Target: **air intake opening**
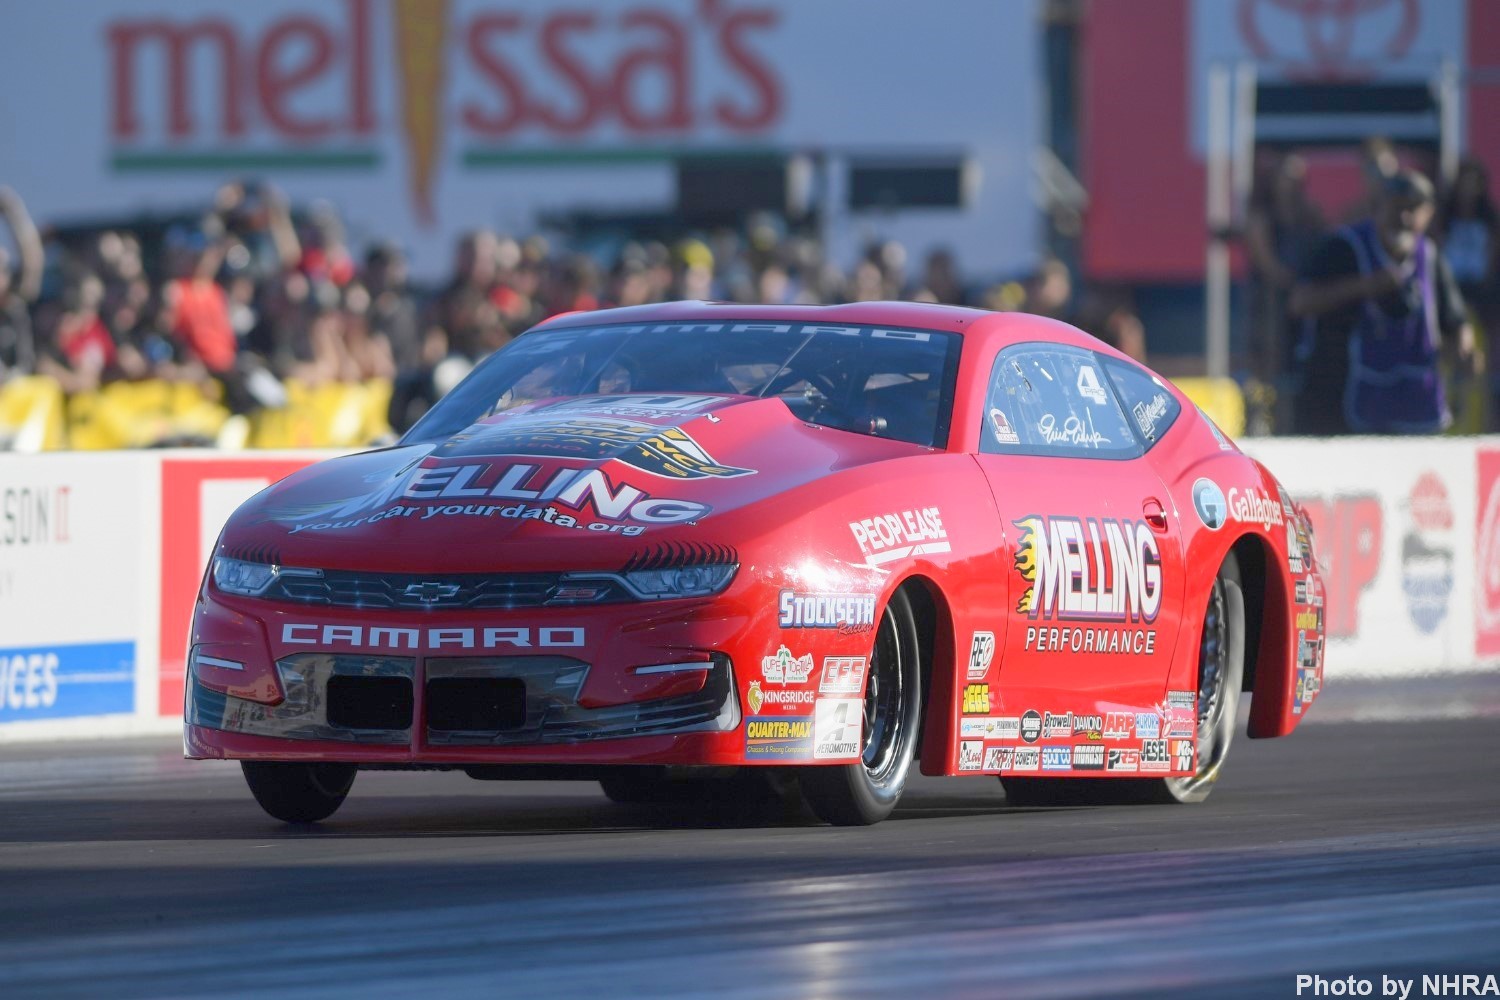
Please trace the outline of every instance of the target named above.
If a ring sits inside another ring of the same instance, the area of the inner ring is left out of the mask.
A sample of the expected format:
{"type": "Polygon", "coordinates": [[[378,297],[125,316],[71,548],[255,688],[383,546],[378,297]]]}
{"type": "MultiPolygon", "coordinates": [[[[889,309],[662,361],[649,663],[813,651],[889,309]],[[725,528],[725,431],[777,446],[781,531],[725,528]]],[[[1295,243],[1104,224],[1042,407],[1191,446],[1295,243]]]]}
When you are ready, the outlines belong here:
{"type": "Polygon", "coordinates": [[[526,688],[523,681],[513,678],[461,677],[457,678],[434,678],[427,683],[427,728],[432,731],[463,732],[492,732],[519,729],[526,723],[526,688]]]}
{"type": "Polygon", "coordinates": [[[327,682],[327,721],[330,726],[347,729],[403,730],[411,727],[413,715],[413,691],[410,679],[401,677],[379,677],[334,675],[327,682]]]}

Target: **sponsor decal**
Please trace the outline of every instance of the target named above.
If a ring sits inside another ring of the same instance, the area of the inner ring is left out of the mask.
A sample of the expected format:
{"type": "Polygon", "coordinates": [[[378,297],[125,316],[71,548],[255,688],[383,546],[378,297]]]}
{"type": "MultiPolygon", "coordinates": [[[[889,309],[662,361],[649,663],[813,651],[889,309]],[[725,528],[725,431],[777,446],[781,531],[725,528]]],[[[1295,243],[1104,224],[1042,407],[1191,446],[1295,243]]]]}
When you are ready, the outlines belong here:
{"type": "Polygon", "coordinates": [[[761,700],[764,705],[803,707],[813,704],[816,697],[815,692],[810,690],[788,689],[777,688],[764,691],[761,695],[761,700]]]}
{"type": "Polygon", "coordinates": [[[1157,424],[1166,414],[1169,407],[1167,394],[1158,391],[1150,400],[1135,403],[1132,409],[1132,414],[1141,433],[1149,440],[1154,440],[1157,435],[1157,424]]]}
{"type": "Polygon", "coordinates": [[[1072,762],[1072,746],[1043,746],[1042,751],[1042,770],[1071,770],[1072,762]]]}
{"type": "Polygon", "coordinates": [[[1040,769],[1040,747],[1019,747],[1015,749],[1013,770],[1018,771],[1036,771],[1040,769]]]}
{"type": "Polygon", "coordinates": [[[861,754],[861,735],[863,715],[863,702],[859,699],[818,699],[815,708],[815,731],[813,757],[817,759],[834,759],[856,757],[861,754]]]}
{"type": "Polygon", "coordinates": [[[728,401],[730,397],[722,396],[682,394],[620,394],[583,397],[534,405],[533,413],[555,413],[559,411],[581,412],[589,415],[631,417],[642,419],[673,419],[692,415],[728,401]]]}
{"type": "Polygon", "coordinates": [[[1310,604],[1310,597],[1309,578],[1300,578],[1295,581],[1294,588],[1294,600],[1297,605],[1305,605],[1310,604]]]}
{"type": "Polygon", "coordinates": [[[951,551],[946,530],[943,526],[940,509],[936,505],[881,515],[849,523],[849,527],[869,566],[876,566],[909,556],[951,551]]]}
{"type": "Polygon", "coordinates": [[[1187,739],[1171,740],[1172,769],[1181,772],[1194,772],[1194,743],[1187,739]]]}
{"type": "Polygon", "coordinates": [[[1402,586],[1411,620],[1423,634],[1433,634],[1447,617],[1450,598],[1454,587],[1453,514],[1445,486],[1435,472],[1427,471],[1419,477],[1406,501],[1407,529],[1402,541],[1402,586]]]}
{"type": "Polygon", "coordinates": [[[740,477],[753,474],[755,470],[726,466],[716,462],[699,443],[680,427],[659,427],[595,413],[574,418],[544,413],[499,415],[449,453],[456,456],[477,455],[513,455],[598,461],[613,459],[640,470],[666,479],[687,480],[740,477]]]}
{"type": "Polygon", "coordinates": [[[1132,734],[1135,717],[1134,713],[1120,712],[1110,712],[1105,715],[1103,734],[1104,739],[1128,739],[1132,734]]]}
{"type": "Polygon", "coordinates": [[[1323,618],[1321,609],[1314,609],[1296,613],[1294,624],[1297,629],[1317,632],[1321,632],[1323,627],[1323,618]]]}
{"type": "Polygon", "coordinates": [[[411,627],[344,625],[308,623],[282,623],[281,639],[282,645],[298,645],[440,652],[448,650],[530,648],[580,648],[586,644],[585,629],[580,626],[554,627],[411,627]]]}
{"type": "Polygon", "coordinates": [[[1194,508],[1201,522],[1211,530],[1217,530],[1222,527],[1226,520],[1228,512],[1228,505],[1222,489],[1210,479],[1200,478],[1194,482],[1191,493],[1194,508]]]}
{"type": "Polygon", "coordinates": [[[1159,736],[1193,736],[1196,731],[1196,695],[1191,692],[1168,692],[1167,696],[1157,708],[1157,713],[1163,725],[1159,736]]]}
{"type": "Polygon", "coordinates": [[[1168,741],[1164,739],[1147,739],[1142,742],[1140,753],[1140,771],[1171,771],[1171,758],[1168,748],[1168,741]]]}
{"type": "Polygon", "coordinates": [[[1160,716],[1154,713],[1136,713],[1134,723],[1137,737],[1144,739],[1153,739],[1160,736],[1160,716]]]}
{"type": "Polygon", "coordinates": [[[993,741],[1004,740],[1015,740],[1020,736],[1021,720],[1014,717],[963,717],[960,722],[960,738],[976,738],[993,741]]]}
{"type": "Polygon", "coordinates": [[[1242,491],[1237,487],[1231,487],[1227,497],[1229,516],[1237,522],[1259,525],[1268,532],[1274,527],[1284,524],[1284,512],[1278,500],[1272,498],[1259,488],[1250,488],[1242,491]]]}
{"type": "Polygon", "coordinates": [[[962,714],[987,714],[990,710],[990,690],[988,684],[968,684],[963,691],[962,714]]]}
{"type": "Polygon", "coordinates": [[[994,632],[982,631],[975,631],[972,636],[967,673],[967,679],[971,681],[980,681],[986,677],[993,660],[996,644],[994,632]]]}
{"type": "Polygon", "coordinates": [[[823,666],[818,689],[820,694],[845,694],[858,695],[863,693],[864,679],[867,663],[866,657],[842,656],[830,656],[823,659],[823,666]]]}
{"type": "Polygon", "coordinates": [[[997,408],[991,408],[989,413],[992,429],[996,438],[999,443],[1014,445],[1019,444],[1019,437],[1003,411],[997,408]]]}
{"type": "Polygon", "coordinates": [[[1065,737],[1072,735],[1073,721],[1072,713],[1056,714],[1044,711],[1041,736],[1045,738],[1065,737]]]}
{"type": "Polygon", "coordinates": [[[1076,380],[1076,387],[1080,395],[1089,400],[1096,405],[1104,405],[1107,400],[1106,392],[1099,380],[1097,372],[1092,365],[1084,364],[1079,367],[1076,380]]]}
{"type": "Polygon", "coordinates": [[[1104,723],[1103,716],[1075,714],[1073,720],[1072,734],[1076,738],[1096,741],[1103,738],[1104,723]]]}
{"type": "Polygon", "coordinates": [[[804,759],[811,756],[813,749],[813,720],[812,716],[800,717],[766,717],[752,716],[747,719],[745,758],[782,759],[804,759]]]}
{"type": "Polygon", "coordinates": [[[813,658],[809,653],[795,658],[786,645],[781,645],[776,653],[762,658],[762,676],[767,683],[785,684],[792,683],[800,684],[806,682],[810,676],[814,666],[813,658]]]}
{"type": "Polygon", "coordinates": [[[779,615],[778,622],[781,628],[803,628],[836,629],[842,632],[868,631],[874,627],[876,596],[871,594],[807,594],[784,589],[780,591],[778,603],[779,615]]]}
{"type": "Polygon", "coordinates": [[[1051,413],[1044,414],[1038,419],[1037,430],[1040,439],[1046,444],[1064,444],[1092,448],[1113,443],[1111,439],[1096,429],[1091,410],[1085,410],[1082,417],[1070,414],[1059,428],[1056,415],[1051,413]]]}
{"type": "Polygon", "coordinates": [[[1107,748],[1106,770],[1114,772],[1138,772],[1140,763],[1140,750],[1131,748],[1107,748]]]}
{"type": "Polygon", "coordinates": [[[988,771],[1008,772],[1014,768],[1015,749],[1008,747],[990,747],[985,750],[983,770],[988,771]]]}
{"type": "Polygon", "coordinates": [[[405,478],[393,478],[364,496],[273,510],[270,519],[295,524],[291,533],[348,529],[389,519],[423,521],[443,517],[538,521],[562,528],[635,535],[653,526],[690,523],[709,513],[712,507],[696,501],[655,495],[635,485],[616,481],[604,469],[515,461],[442,463],[442,459],[428,459],[441,464],[420,466],[405,478]]]}
{"type": "Polygon", "coordinates": [[[761,681],[757,680],[752,680],[749,685],[749,689],[747,693],[747,704],[750,714],[754,715],[759,714],[764,702],[764,695],[760,687],[761,681]]]}
{"type": "Polygon", "coordinates": [[[1173,708],[1183,708],[1193,712],[1196,707],[1196,693],[1191,691],[1168,691],[1165,700],[1166,705],[1173,708]]]}
{"type": "Polygon", "coordinates": [[[1020,737],[1027,743],[1034,743],[1040,738],[1042,727],[1042,719],[1041,714],[1033,710],[1028,710],[1020,717],[1020,737]]]}
{"type": "Polygon", "coordinates": [[[983,743],[978,741],[964,741],[960,743],[959,771],[973,771],[980,770],[982,766],[983,750],[983,743]]]}
{"type": "MultiPolygon", "coordinates": [[[[1163,585],[1160,555],[1155,537],[1146,523],[1123,520],[1031,515],[1013,522],[1020,532],[1014,556],[1014,566],[1026,585],[1016,609],[1033,620],[1077,621],[1128,625],[1153,623],[1161,608],[1163,585]]],[[[1108,627],[1045,627],[1028,625],[1023,648],[1034,651],[1154,655],[1156,629],[1108,627]]]]}
{"type": "Polygon", "coordinates": [[[20,721],[131,713],[135,711],[135,682],[136,644],[132,641],[122,641],[0,649],[0,724],[20,721]]]}
{"type": "Polygon", "coordinates": [[[1500,449],[1482,449],[1477,457],[1476,536],[1476,639],[1475,654],[1480,657],[1500,656],[1500,449]]]}
{"type": "Polygon", "coordinates": [[[1077,745],[1072,748],[1073,768],[1077,770],[1103,770],[1105,763],[1106,751],[1102,745],[1077,745]]]}

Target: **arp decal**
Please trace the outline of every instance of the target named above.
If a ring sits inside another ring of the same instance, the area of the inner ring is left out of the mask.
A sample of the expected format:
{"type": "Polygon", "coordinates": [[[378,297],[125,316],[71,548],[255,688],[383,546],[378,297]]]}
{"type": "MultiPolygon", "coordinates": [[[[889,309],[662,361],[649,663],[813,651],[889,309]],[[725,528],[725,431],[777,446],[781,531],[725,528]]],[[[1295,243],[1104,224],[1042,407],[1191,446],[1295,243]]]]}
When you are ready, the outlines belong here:
{"type": "MultiPolygon", "coordinates": [[[[1146,523],[1123,520],[1031,515],[1013,522],[1020,532],[1014,555],[1014,566],[1027,585],[1016,608],[1032,620],[1075,621],[1123,625],[1152,623],[1160,610],[1164,591],[1161,563],[1157,540],[1146,523]]],[[[1027,626],[1023,646],[1028,651],[1154,655],[1156,629],[1108,627],[1054,628],[1027,626]]]]}

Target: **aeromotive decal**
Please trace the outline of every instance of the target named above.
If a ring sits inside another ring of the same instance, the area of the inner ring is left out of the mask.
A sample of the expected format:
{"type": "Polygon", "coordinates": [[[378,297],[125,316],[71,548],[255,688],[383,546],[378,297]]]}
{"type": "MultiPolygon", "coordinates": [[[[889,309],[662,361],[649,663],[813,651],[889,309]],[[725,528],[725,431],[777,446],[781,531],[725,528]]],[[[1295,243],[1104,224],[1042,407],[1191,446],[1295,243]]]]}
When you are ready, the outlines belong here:
{"type": "Polygon", "coordinates": [[[281,635],[281,644],[374,649],[439,651],[465,649],[560,648],[578,648],[585,645],[585,629],[581,627],[420,627],[372,626],[302,623],[283,623],[281,635]]]}
{"type": "Polygon", "coordinates": [[[942,520],[940,509],[936,505],[881,515],[850,523],[849,527],[866,560],[867,565],[879,565],[909,556],[950,551],[951,547],[942,520]]]}
{"type": "Polygon", "coordinates": [[[1027,627],[1023,646],[1026,650],[1083,653],[1154,654],[1155,629],[1108,627],[1152,623],[1160,612],[1163,584],[1160,555],[1155,537],[1146,523],[1124,520],[1032,515],[1013,522],[1020,532],[1014,558],[1015,567],[1027,585],[1016,608],[1032,620],[1095,622],[1106,627],[1027,627]]]}
{"type": "Polygon", "coordinates": [[[707,514],[712,507],[697,501],[654,495],[636,486],[617,482],[603,469],[583,469],[552,462],[501,461],[489,462],[471,460],[417,467],[398,490],[386,485],[367,496],[273,514],[275,520],[298,522],[292,532],[346,529],[390,518],[417,520],[456,516],[542,521],[558,527],[636,535],[651,526],[691,522],[707,514]]]}

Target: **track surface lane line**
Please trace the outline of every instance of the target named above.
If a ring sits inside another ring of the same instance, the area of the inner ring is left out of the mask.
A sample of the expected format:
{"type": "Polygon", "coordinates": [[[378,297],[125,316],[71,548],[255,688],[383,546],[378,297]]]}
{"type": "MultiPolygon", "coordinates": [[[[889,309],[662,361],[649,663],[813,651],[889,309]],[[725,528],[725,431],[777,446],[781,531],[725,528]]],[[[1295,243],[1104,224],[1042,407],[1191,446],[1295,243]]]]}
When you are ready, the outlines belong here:
{"type": "MultiPolygon", "coordinates": [[[[0,997],[75,997],[439,995],[1057,997],[1120,995],[1292,996],[1296,974],[1500,972],[1500,767],[1492,720],[1421,712],[1417,720],[1309,724],[1285,741],[1237,741],[1223,780],[1208,802],[1193,807],[1010,808],[994,780],[917,779],[894,818],[872,829],[833,830],[800,813],[759,817],[610,806],[592,784],[474,782],[459,774],[362,773],[343,812],[315,829],[283,828],[258,812],[233,764],[184,762],[170,739],[134,740],[49,755],[45,748],[5,748],[0,772],[0,997]]],[[[1480,697],[1430,692],[1429,704],[1495,703],[1487,686],[1480,697]]]]}

